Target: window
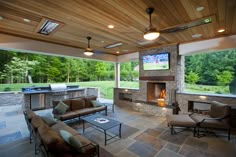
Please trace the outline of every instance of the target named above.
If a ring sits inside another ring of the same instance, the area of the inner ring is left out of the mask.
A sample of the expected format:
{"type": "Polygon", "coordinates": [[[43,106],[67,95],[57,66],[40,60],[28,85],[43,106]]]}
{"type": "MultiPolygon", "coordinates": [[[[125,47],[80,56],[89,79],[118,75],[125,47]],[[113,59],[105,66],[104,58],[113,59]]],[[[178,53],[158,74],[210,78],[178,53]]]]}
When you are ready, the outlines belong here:
{"type": "Polygon", "coordinates": [[[225,50],[221,50],[212,52],[207,52],[199,54],[189,56],[185,56],[185,87],[184,91],[186,92],[193,93],[202,93],[200,94],[206,93],[213,94],[236,95],[236,49],[227,49],[225,50]]]}
{"type": "Polygon", "coordinates": [[[120,87],[133,88],[139,88],[139,62],[137,61],[132,61],[128,62],[124,62],[120,64],[120,87]]]}

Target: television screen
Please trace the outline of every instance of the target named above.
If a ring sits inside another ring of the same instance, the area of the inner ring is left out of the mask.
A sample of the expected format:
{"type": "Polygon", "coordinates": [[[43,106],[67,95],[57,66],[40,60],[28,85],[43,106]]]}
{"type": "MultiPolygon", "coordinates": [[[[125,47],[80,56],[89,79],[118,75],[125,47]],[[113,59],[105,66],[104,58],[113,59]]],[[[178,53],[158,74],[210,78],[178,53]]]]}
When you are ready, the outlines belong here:
{"type": "Polygon", "coordinates": [[[162,53],[147,55],[143,56],[142,61],[143,59],[143,69],[146,70],[164,70],[169,69],[169,53],[165,52],[166,53],[162,53]]]}

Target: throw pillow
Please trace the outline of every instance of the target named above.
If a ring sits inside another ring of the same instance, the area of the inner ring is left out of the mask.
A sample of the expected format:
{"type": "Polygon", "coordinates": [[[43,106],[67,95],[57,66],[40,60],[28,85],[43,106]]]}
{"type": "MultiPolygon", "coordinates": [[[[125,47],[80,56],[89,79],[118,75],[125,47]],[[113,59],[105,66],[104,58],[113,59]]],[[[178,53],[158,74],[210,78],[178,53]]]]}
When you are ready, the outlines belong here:
{"type": "Polygon", "coordinates": [[[81,142],[74,136],[70,136],[72,137],[69,137],[69,144],[73,147],[80,152],[84,152],[85,151],[83,147],[81,146],[83,146],[81,142]]]}
{"type": "Polygon", "coordinates": [[[100,102],[96,100],[92,100],[91,102],[94,108],[95,107],[99,107],[105,105],[100,102]]]}
{"type": "Polygon", "coordinates": [[[41,116],[42,120],[49,126],[51,126],[57,123],[55,119],[48,117],[41,116]]]}
{"type": "Polygon", "coordinates": [[[55,108],[55,110],[56,110],[58,114],[64,114],[69,108],[69,106],[65,104],[61,101],[60,101],[55,108]]]}
{"type": "Polygon", "coordinates": [[[72,135],[70,132],[63,130],[61,130],[59,131],[61,136],[64,140],[65,141],[69,144],[69,142],[70,144],[69,139],[72,135]]]}

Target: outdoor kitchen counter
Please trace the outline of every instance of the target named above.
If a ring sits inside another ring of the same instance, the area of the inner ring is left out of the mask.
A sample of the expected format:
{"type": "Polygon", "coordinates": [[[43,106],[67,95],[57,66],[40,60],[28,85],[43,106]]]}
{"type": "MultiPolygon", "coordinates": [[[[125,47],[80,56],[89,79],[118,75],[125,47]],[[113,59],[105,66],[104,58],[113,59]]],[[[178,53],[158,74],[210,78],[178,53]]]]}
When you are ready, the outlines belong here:
{"type": "Polygon", "coordinates": [[[30,87],[22,88],[22,94],[24,94],[24,109],[39,110],[50,108],[52,108],[52,101],[55,100],[61,100],[70,98],[74,98],[78,97],[85,96],[86,90],[86,88],[79,88],[79,86],[77,85],[68,85],[68,86],[64,84],[50,84],[49,86],[45,87],[30,87]]]}
{"type": "MultiPolygon", "coordinates": [[[[30,90],[28,91],[22,91],[23,94],[40,94],[43,93],[41,94],[46,93],[51,93],[55,91],[47,90],[30,90]]],[[[72,89],[67,89],[62,91],[66,91],[69,92],[72,91],[81,91],[86,89],[84,88],[74,88],[72,89]]],[[[58,92],[60,91],[56,91],[54,92],[58,92]]]]}

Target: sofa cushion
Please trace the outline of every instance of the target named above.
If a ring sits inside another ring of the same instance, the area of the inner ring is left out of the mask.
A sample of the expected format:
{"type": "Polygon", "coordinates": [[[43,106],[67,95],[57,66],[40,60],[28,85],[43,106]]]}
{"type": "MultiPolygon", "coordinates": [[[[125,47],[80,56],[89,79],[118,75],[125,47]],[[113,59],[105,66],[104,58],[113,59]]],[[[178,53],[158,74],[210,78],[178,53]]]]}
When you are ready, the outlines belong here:
{"type": "Polygon", "coordinates": [[[98,107],[103,106],[105,105],[97,100],[92,100],[91,102],[93,106],[94,107],[98,107]]]}
{"type": "Polygon", "coordinates": [[[69,110],[69,106],[64,103],[61,101],[60,101],[54,109],[58,114],[63,114],[67,111],[69,110]]]}
{"type": "Polygon", "coordinates": [[[75,137],[77,136],[72,136],[70,137],[69,138],[69,144],[78,151],[80,152],[84,152],[85,151],[83,147],[81,146],[83,146],[80,140],[77,140],[79,139],[75,137]]]}
{"type": "Polygon", "coordinates": [[[86,108],[75,111],[77,114],[77,115],[84,116],[82,115],[87,115],[98,111],[95,110],[96,108],[91,107],[93,108],[89,107],[91,108],[86,108]]]}
{"type": "Polygon", "coordinates": [[[64,130],[71,133],[72,135],[76,135],[79,134],[78,131],[77,131],[74,129],[68,126],[68,125],[61,121],[59,121],[54,125],[50,127],[59,134],[60,134],[60,130],[64,130]]]}
{"type": "MultiPolygon", "coordinates": [[[[78,117],[78,113],[77,115],[76,111],[71,111],[67,112],[61,115],[56,116],[57,119],[64,120],[72,119],[73,118],[78,117]]],[[[82,108],[82,110],[83,110],[83,109],[82,108]]]]}
{"type": "Polygon", "coordinates": [[[34,129],[38,129],[40,126],[41,125],[45,124],[42,119],[38,116],[36,116],[32,118],[31,123],[34,129]]]}
{"type": "Polygon", "coordinates": [[[33,111],[29,110],[28,111],[27,109],[26,114],[28,118],[30,122],[32,118],[36,116],[37,116],[33,111]]]}
{"type": "Polygon", "coordinates": [[[69,132],[64,130],[60,130],[60,135],[64,140],[65,141],[68,143],[69,143],[69,138],[73,135],[69,132]]]}
{"type": "Polygon", "coordinates": [[[85,106],[86,108],[93,107],[93,105],[91,101],[94,100],[98,99],[97,98],[96,96],[91,96],[89,97],[85,97],[85,106]]]}
{"type": "Polygon", "coordinates": [[[85,102],[84,98],[81,98],[77,99],[71,100],[71,110],[73,111],[74,110],[83,109],[85,106],[85,102]]]}
{"type": "Polygon", "coordinates": [[[40,116],[43,121],[49,126],[51,126],[57,123],[56,120],[51,117],[48,117],[40,116]]]}
{"type": "Polygon", "coordinates": [[[58,133],[54,131],[50,128],[45,132],[41,133],[39,133],[42,140],[42,141],[47,148],[49,150],[53,152],[63,152],[70,151],[70,149],[66,144],[64,140],[62,139],[58,133]]]}

